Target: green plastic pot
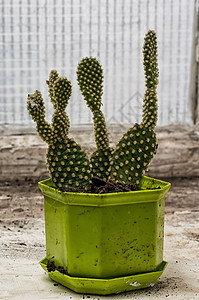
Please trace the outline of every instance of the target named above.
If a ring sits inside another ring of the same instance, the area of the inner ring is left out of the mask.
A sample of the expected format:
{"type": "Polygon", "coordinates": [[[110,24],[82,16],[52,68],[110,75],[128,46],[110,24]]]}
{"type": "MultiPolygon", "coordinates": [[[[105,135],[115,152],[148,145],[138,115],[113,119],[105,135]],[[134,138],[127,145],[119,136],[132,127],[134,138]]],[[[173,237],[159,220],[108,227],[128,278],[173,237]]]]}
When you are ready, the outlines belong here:
{"type": "MultiPolygon", "coordinates": [[[[39,182],[39,186],[44,196],[45,220],[46,242],[46,257],[41,263],[42,267],[46,270],[46,261],[53,259],[57,266],[62,266],[68,271],[68,276],[60,274],[73,280],[78,278],[87,280],[87,285],[90,280],[100,279],[102,283],[108,280],[110,281],[117,278],[125,278],[129,276],[139,276],[161,271],[165,268],[163,260],[164,218],[165,196],[170,187],[170,183],[165,182],[147,177],[143,177],[139,191],[105,194],[91,194],[60,192],[54,188],[51,179],[49,179],[39,182]]],[[[51,275],[60,272],[56,271],[54,272],[49,272],[50,277],[70,288],[71,286],[66,277],[66,283],[60,282],[56,277],[51,275]]],[[[140,288],[140,285],[130,285],[131,289],[140,288]]],[[[88,292],[95,293],[95,289],[90,291],[88,287],[83,292],[88,292]]],[[[83,289],[71,288],[79,293],[83,289]]],[[[103,292],[104,295],[113,291],[110,287],[107,293],[103,292]]],[[[118,290],[121,291],[127,290],[123,288],[118,290]]],[[[96,289],[97,293],[100,294],[99,289],[96,289]]]]}

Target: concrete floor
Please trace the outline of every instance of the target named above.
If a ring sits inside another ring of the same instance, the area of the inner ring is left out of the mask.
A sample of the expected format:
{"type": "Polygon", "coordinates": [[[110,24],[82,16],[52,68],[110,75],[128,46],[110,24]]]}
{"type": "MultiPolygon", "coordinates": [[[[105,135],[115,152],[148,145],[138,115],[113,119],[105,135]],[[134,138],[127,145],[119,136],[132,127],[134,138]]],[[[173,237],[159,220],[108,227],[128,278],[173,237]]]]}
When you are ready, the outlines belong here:
{"type": "Polygon", "coordinates": [[[169,262],[165,271],[155,286],[148,289],[103,297],[101,296],[77,294],[66,288],[51,281],[38,263],[45,255],[45,241],[42,197],[35,186],[35,184],[28,181],[20,187],[20,183],[13,185],[8,182],[0,185],[0,250],[1,254],[0,259],[0,299],[11,299],[15,300],[22,299],[106,299],[123,299],[127,298],[136,299],[178,299],[182,300],[187,299],[199,299],[199,232],[198,179],[193,179],[188,182],[185,180],[174,184],[167,198],[165,232],[165,244],[164,259],[169,262]],[[29,198],[27,198],[27,189],[24,190],[24,185],[29,186],[29,198]],[[184,196],[186,193],[186,201],[184,196]]]}

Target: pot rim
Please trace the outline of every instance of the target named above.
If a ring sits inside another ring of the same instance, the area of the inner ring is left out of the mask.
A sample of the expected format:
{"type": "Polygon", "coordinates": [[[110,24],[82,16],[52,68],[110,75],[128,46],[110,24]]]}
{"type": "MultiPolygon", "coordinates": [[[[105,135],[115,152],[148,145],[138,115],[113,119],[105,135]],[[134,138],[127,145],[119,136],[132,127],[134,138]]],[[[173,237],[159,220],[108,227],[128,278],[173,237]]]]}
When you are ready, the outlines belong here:
{"type": "Polygon", "coordinates": [[[144,176],[140,184],[141,189],[137,191],[124,192],[101,194],[82,193],[66,192],[62,192],[56,189],[52,185],[52,179],[50,178],[39,182],[38,185],[44,196],[49,197],[56,201],[61,202],[68,205],[73,205],[96,206],[105,206],[120,205],[134,203],[157,202],[163,197],[164,197],[170,188],[171,184],[167,182],[149,177],[144,176]],[[149,189],[152,185],[158,189],[149,189]]]}

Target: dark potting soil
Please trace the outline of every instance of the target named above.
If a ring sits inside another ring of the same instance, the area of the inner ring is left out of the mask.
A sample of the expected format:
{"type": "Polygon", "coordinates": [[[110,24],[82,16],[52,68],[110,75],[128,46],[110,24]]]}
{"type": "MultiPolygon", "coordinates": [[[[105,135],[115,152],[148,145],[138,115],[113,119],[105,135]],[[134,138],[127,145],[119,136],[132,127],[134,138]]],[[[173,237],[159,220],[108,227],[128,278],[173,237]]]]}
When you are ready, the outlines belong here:
{"type": "Polygon", "coordinates": [[[133,191],[137,190],[137,186],[136,184],[128,183],[117,182],[112,180],[105,181],[97,177],[94,177],[90,180],[92,180],[91,185],[87,188],[81,186],[77,188],[74,188],[70,187],[61,189],[62,192],[66,192],[85,193],[100,194],[111,193],[126,192],[133,191]]]}
{"type": "Polygon", "coordinates": [[[51,272],[56,270],[63,274],[67,275],[68,274],[66,270],[61,266],[56,267],[55,264],[55,262],[53,261],[48,261],[47,266],[48,273],[49,272],[51,272]]]}
{"type": "Polygon", "coordinates": [[[47,266],[47,268],[48,272],[55,271],[56,268],[55,263],[54,261],[48,261],[47,266]]]}
{"type": "MultiPolygon", "coordinates": [[[[136,184],[128,183],[124,183],[112,180],[105,181],[97,177],[93,177],[91,180],[91,184],[90,186],[86,188],[82,186],[77,187],[79,188],[66,187],[68,188],[59,189],[63,192],[86,193],[99,194],[113,193],[134,191],[138,190],[138,185],[136,184]]],[[[151,188],[147,188],[150,189],[161,189],[160,185],[159,187],[151,188]]]]}

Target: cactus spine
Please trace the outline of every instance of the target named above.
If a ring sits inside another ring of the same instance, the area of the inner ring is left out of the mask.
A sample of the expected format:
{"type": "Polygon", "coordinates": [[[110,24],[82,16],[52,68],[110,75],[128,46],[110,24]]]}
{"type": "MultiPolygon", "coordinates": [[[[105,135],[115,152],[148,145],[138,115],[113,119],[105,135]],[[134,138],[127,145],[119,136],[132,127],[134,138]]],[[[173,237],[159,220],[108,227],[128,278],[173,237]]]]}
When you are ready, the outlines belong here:
{"type": "Polygon", "coordinates": [[[29,113],[37,124],[37,130],[42,139],[49,144],[47,152],[47,160],[50,174],[54,183],[57,188],[61,189],[65,187],[78,187],[79,185],[88,186],[90,182],[90,170],[89,161],[86,156],[85,152],[82,151],[80,146],[72,139],[68,138],[69,124],[69,119],[65,112],[65,110],[72,92],[72,87],[70,82],[67,78],[59,77],[57,71],[51,71],[49,81],[47,82],[49,86],[49,94],[55,110],[52,119],[52,125],[49,125],[45,120],[45,108],[41,93],[37,91],[32,95],[28,95],[28,102],[27,106],[29,113]]]}
{"type": "Polygon", "coordinates": [[[95,138],[97,149],[91,156],[91,165],[92,167],[91,172],[91,176],[96,176],[105,180],[107,180],[109,175],[108,171],[110,162],[112,149],[109,146],[109,140],[104,116],[101,110],[101,99],[103,92],[103,71],[101,66],[98,61],[94,58],[91,57],[89,58],[82,59],[78,66],[77,74],[77,78],[80,89],[88,106],[91,110],[93,114],[94,128],[95,134],[95,138]]]}
{"type": "Polygon", "coordinates": [[[141,124],[136,124],[126,132],[116,146],[116,149],[112,157],[109,170],[111,179],[139,184],[139,183],[155,152],[156,148],[156,135],[154,131],[157,119],[157,104],[156,89],[158,81],[157,54],[157,46],[156,35],[154,31],[149,31],[146,36],[143,48],[144,60],[144,66],[146,82],[146,89],[143,108],[143,118],[141,124]]]}

